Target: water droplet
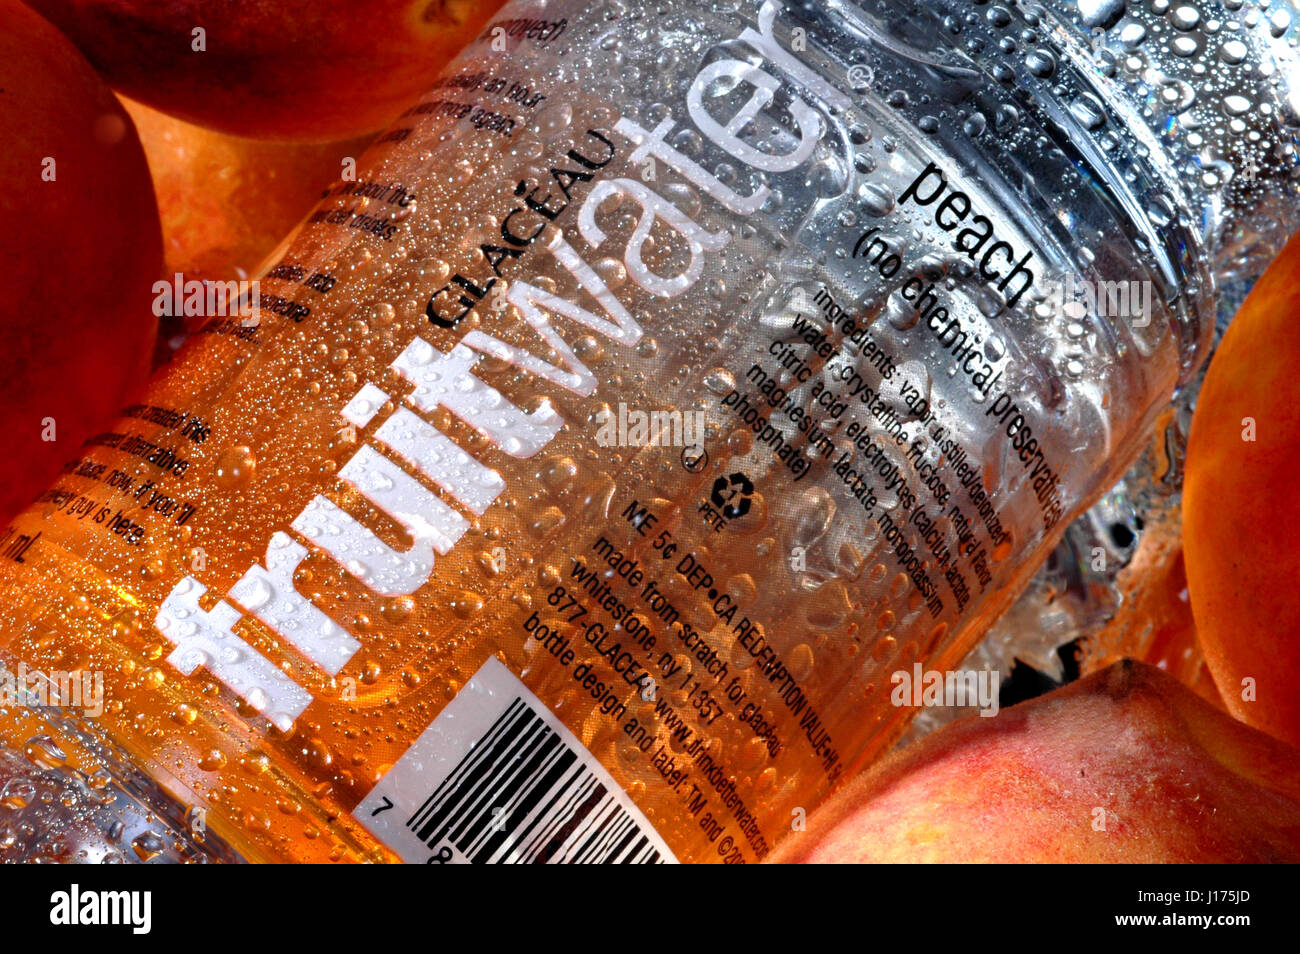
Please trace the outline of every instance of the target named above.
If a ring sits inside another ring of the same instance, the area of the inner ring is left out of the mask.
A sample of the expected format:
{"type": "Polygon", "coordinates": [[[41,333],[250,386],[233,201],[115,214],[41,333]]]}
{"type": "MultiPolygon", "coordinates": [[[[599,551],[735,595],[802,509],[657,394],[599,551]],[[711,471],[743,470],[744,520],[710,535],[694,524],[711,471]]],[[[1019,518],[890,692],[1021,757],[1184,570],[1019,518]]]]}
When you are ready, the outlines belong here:
{"type": "Polygon", "coordinates": [[[201,770],[210,772],[220,770],[226,763],[226,756],[221,751],[213,749],[199,759],[198,765],[201,770]]]}
{"type": "Polygon", "coordinates": [[[966,135],[972,137],[976,137],[983,133],[987,126],[987,119],[982,113],[976,112],[971,115],[963,124],[963,130],[966,135]]]}
{"type": "Polygon", "coordinates": [[[792,524],[792,538],[796,545],[807,547],[816,542],[830,527],[836,509],[834,499],[823,488],[813,488],[803,492],[797,499],[791,515],[792,524]]]}
{"type": "Polygon", "coordinates": [[[413,599],[409,596],[399,596],[385,601],[381,606],[380,615],[387,621],[391,623],[400,623],[406,621],[412,614],[415,604],[413,599]]]}
{"type": "Polygon", "coordinates": [[[1005,28],[1011,21],[1011,14],[1004,6],[998,5],[990,8],[986,15],[987,19],[991,25],[997,28],[1005,28]]]}
{"type": "Polygon", "coordinates": [[[1244,42],[1234,39],[1229,39],[1222,44],[1219,51],[1220,58],[1226,63],[1233,65],[1240,65],[1248,56],[1248,48],[1244,42]]]}
{"type": "Polygon", "coordinates": [[[1050,78],[1054,73],[1057,66],[1056,60],[1051,52],[1043,48],[1037,48],[1026,56],[1025,64],[1030,73],[1039,78],[1050,78]]]}
{"type": "Polygon", "coordinates": [[[829,160],[824,160],[815,164],[809,171],[807,181],[808,185],[817,196],[824,198],[837,196],[843,192],[845,185],[845,179],[843,171],[836,162],[829,160]]]}
{"type": "Polygon", "coordinates": [[[31,781],[25,778],[14,778],[9,781],[0,792],[0,807],[6,808],[17,811],[27,807],[37,794],[35,786],[31,781]]]}
{"type": "Polygon", "coordinates": [[[131,841],[131,848],[141,862],[146,862],[163,853],[166,849],[165,843],[161,837],[152,832],[145,832],[131,841]]]}
{"type": "Polygon", "coordinates": [[[864,212],[874,217],[882,217],[891,213],[895,209],[896,198],[894,193],[888,186],[872,183],[865,183],[858,190],[858,197],[859,203],[864,212]]]}
{"type": "Polygon", "coordinates": [[[1081,21],[1087,28],[1095,28],[1108,29],[1114,25],[1124,13],[1126,8],[1125,0],[1078,0],[1078,7],[1081,21]]]}
{"type": "Polygon", "coordinates": [[[705,374],[703,381],[705,387],[712,393],[719,395],[728,394],[735,386],[735,377],[727,368],[716,367],[705,374]]]}
{"type": "Polygon", "coordinates": [[[891,326],[901,331],[906,331],[916,327],[919,321],[920,313],[919,309],[900,300],[896,296],[890,298],[885,311],[886,322],[891,326]]]}
{"type": "Polygon", "coordinates": [[[537,127],[540,134],[547,138],[554,138],[566,130],[572,119],[572,106],[566,103],[562,103],[545,110],[537,121],[537,127]]]}
{"type": "Polygon", "coordinates": [[[1174,220],[1174,212],[1168,200],[1162,196],[1155,199],[1148,208],[1148,214],[1153,223],[1159,227],[1166,227],[1174,220]]]}
{"type": "Polygon", "coordinates": [[[627,280],[627,271],[622,261],[609,257],[605,257],[596,262],[594,268],[608,287],[615,289],[620,287],[627,280]]]}
{"type": "Polygon", "coordinates": [[[40,735],[28,740],[24,748],[24,753],[29,761],[43,769],[55,769],[60,768],[66,764],[68,758],[66,754],[53,739],[48,736],[40,735]]]}
{"type": "Polygon", "coordinates": [[[557,507],[552,506],[546,508],[536,515],[532,521],[527,525],[530,532],[534,537],[540,538],[544,537],[558,529],[565,521],[564,513],[557,507]]]}
{"type": "Polygon", "coordinates": [[[1252,101],[1247,97],[1236,94],[1227,96],[1223,100],[1223,106],[1226,113],[1230,116],[1239,116],[1249,112],[1253,105],[1252,101]]]}
{"type": "Polygon", "coordinates": [[[1101,104],[1089,94],[1082,94],[1071,106],[1071,112],[1087,129],[1094,130],[1103,125],[1105,121],[1105,111],[1101,104]]]}
{"type": "Polygon", "coordinates": [[[541,483],[554,494],[560,494],[572,488],[579,474],[578,463],[568,456],[559,455],[548,459],[538,474],[541,483]]]}
{"type": "Polygon", "coordinates": [[[221,454],[216,464],[215,477],[218,484],[227,489],[233,489],[247,484],[254,474],[256,465],[256,457],[248,446],[235,446],[228,449],[221,454]]]}
{"type": "Polygon", "coordinates": [[[246,609],[255,610],[263,606],[271,600],[274,595],[274,589],[262,576],[258,575],[253,577],[241,592],[240,602],[246,609]]]}
{"type": "Polygon", "coordinates": [[[1180,80],[1171,80],[1161,87],[1160,98],[1165,107],[1175,114],[1184,112],[1194,104],[1196,99],[1195,89],[1189,84],[1180,80]]]}
{"type": "Polygon", "coordinates": [[[1146,27],[1139,23],[1131,22],[1124,25],[1121,29],[1119,35],[1119,39],[1122,44],[1131,49],[1137,47],[1143,43],[1147,35],[1146,27]]]}
{"type": "Polygon", "coordinates": [[[807,643],[801,643],[792,650],[788,665],[790,675],[797,680],[804,680],[811,674],[815,659],[814,651],[807,643]]]}

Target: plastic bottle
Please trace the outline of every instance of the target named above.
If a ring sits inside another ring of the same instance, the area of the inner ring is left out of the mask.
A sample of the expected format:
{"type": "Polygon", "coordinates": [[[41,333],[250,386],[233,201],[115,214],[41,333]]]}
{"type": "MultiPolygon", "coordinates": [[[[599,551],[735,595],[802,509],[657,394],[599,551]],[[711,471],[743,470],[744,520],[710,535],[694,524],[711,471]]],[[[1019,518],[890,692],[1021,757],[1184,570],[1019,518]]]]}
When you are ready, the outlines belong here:
{"type": "Polygon", "coordinates": [[[326,197],[260,277],[258,314],[219,314],[0,540],[0,629],[11,686],[59,706],[7,705],[8,784],[66,789],[69,820],[38,822],[29,797],[0,810],[0,846],[14,856],[462,862],[497,860],[759,861],[849,771],[886,750],[916,710],[899,684],[954,667],[1049,551],[1067,522],[1130,464],[1155,415],[1198,364],[1214,320],[1215,278],[1257,268],[1296,224],[1296,30],[1287,4],[1095,0],[1049,3],[597,3],[512,3],[326,197]],[[122,799],[153,827],[114,827],[122,799]]]}

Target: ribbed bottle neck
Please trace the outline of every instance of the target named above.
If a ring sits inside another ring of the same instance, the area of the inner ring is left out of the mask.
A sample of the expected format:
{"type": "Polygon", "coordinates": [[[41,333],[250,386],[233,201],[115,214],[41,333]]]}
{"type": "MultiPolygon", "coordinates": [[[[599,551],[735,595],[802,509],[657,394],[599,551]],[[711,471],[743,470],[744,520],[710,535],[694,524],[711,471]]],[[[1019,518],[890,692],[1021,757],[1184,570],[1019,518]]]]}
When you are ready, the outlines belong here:
{"type": "MultiPolygon", "coordinates": [[[[1049,0],[1042,7],[1025,3],[1019,10],[1040,29],[1070,36],[1102,98],[1126,115],[1131,134],[1138,135],[1169,182],[1170,199],[1146,211],[1160,224],[1183,210],[1194,216],[1191,224],[1201,235],[1212,271],[1222,280],[1257,275],[1300,225],[1300,13],[1286,0],[1049,0]]],[[[1095,122],[1097,104],[1082,90],[1071,107],[1086,122],[1095,122]]]]}
{"type": "Polygon", "coordinates": [[[1300,17],[1285,0],[1048,0],[1044,3],[982,0],[815,0],[786,7],[787,23],[835,20],[852,40],[839,55],[884,65],[873,75],[874,90],[945,152],[965,162],[967,174],[1057,242],[1063,270],[1077,266],[1083,279],[1105,282],[1132,265],[1147,274],[1168,313],[1180,351],[1180,380],[1189,381],[1207,352],[1216,317],[1218,283],[1257,276],[1300,224],[1300,64],[1297,50],[1300,17]],[[1110,223],[1081,216],[1099,203],[1110,208],[1110,223]],[[928,74],[944,95],[916,97],[928,74]],[[1127,247],[1127,266],[1113,257],[1127,247]]]}

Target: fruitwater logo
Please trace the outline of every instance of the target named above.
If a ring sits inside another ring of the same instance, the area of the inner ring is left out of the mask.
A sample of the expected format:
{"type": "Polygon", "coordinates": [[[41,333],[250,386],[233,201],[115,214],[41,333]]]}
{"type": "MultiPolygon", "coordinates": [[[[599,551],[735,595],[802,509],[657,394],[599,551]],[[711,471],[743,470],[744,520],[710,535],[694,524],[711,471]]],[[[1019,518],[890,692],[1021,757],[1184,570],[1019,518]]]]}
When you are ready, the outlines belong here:
{"type": "MultiPolygon", "coordinates": [[[[451,332],[478,307],[504,301],[555,351],[561,366],[491,333],[491,323],[469,326],[447,352],[417,334],[406,341],[388,368],[409,392],[403,400],[366,381],[337,412],[347,425],[374,431],[334,476],[401,525],[412,540],[403,550],[393,547],[321,489],[289,524],[269,536],[264,557],[206,609],[207,586],[189,574],[174,584],[155,617],[155,626],[173,647],[166,662],[187,676],[201,667],[280,730],[287,730],[312,701],[312,693],[235,630],[248,613],[327,676],[337,676],[361,649],[361,641],[296,588],[293,574],[312,549],[322,551],[381,596],[413,595],[433,577],[435,558],[446,555],[506,490],[506,480],[488,463],[472,455],[425,418],[443,409],[480,434],[497,453],[528,460],[546,448],[565,424],[548,395],[518,406],[475,373],[481,357],[491,357],[583,398],[595,394],[597,377],[551,321],[559,315],[625,348],[643,338],[642,324],[588,260],[611,251],[595,211],[613,197],[640,207],[640,221],[621,252],[629,283],[656,299],[675,299],[697,286],[708,262],[732,241],[729,230],[710,231],[666,195],[614,170],[621,154],[627,169],[640,169],[649,157],[669,167],[700,194],[737,216],[754,215],[773,195],[768,184],[742,194],[672,144],[690,131],[763,176],[795,171],[809,162],[829,127],[826,117],[789,88],[813,90],[831,109],[851,109],[852,101],[778,42],[773,32],[780,5],[768,0],[734,40],[753,51],[705,63],[685,91],[684,114],[666,111],[651,130],[623,115],[609,131],[575,125],[571,141],[558,143],[549,173],[501,186],[509,211],[493,224],[500,237],[470,250],[470,260],[427,298],[424,313],[432,325],[451,332]],[[677,232],[685,246],[686,264],[676,275],[660,274],[642,256],[656,223],[677,232]],[[789,130],[783,140],[751,144],[739,134],[762,111],[789,130]],[[569,297],[558,294],[530,251],[546,256],[577,285],[569,297]],[[749,89],[745,103],[718,103],[720,90],[749,89]],[[576,230],[545,228],[562,217],[575,220],[576,230]]],[[[753,482],[736,472],[706,500],[724,522],[750,510],[753,482]]],[[[307,307],[266,294],[262,308],[300,322],[310,314],[307,307]]],[[[699,465],[701,454],[684,457],[684,464],[699,465]]]]}

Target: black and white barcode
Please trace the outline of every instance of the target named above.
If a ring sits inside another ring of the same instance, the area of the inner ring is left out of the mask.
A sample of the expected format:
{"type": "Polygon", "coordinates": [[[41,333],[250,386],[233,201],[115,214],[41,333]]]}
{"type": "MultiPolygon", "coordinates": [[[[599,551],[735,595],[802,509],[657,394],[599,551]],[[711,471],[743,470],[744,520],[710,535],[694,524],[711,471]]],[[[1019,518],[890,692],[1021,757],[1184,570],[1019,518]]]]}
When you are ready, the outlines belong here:
{"type": "Polygon", "coordinates": [[[638,822],[565,740],[522,698],[517,696],[406,823],[429,848],[451,845],[472,863],[664,863],[664,858],[638,822]]]}

